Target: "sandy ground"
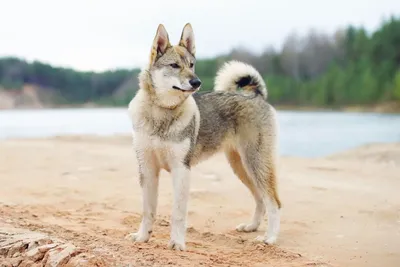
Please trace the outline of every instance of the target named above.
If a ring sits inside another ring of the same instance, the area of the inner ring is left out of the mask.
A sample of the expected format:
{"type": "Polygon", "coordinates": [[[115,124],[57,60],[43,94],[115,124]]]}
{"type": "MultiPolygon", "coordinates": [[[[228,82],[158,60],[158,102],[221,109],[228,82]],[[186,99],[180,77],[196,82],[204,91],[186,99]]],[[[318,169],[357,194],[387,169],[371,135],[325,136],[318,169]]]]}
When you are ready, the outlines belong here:
{"type": "Polygon", "coordinates": [[[71,243],[103,259],[106,266],[328,266],[377,266],[394,267],[400,265],[400,144],[372,145],[326,158],[310,159],[283,157],[280,162],[280,192],[283,205],[281,232],[278,242],[274,247],[254,243],[253,239],[266,230],[266,220],[256,233],[237,233],[234,229],[237,224],[250,220],[254,207],[253,199],[247,190],[234,175],[223,155],[217,155],[193,169],[188,223],[187,252],[177,252],[166,249],[169,236],[169,220],[172,198],[171,180],[168,173],[162,171],[157,222],[151,240],[144,244],[136,244],[124,239],[125,234],[136,230],[139,225],[141,210],[141,193],[137,177],[137,168],[129,137],[59,137],[47,139],[25,140],[10,140],[0,142],[0,227],[17,227],[48,234],[71,243]]]}

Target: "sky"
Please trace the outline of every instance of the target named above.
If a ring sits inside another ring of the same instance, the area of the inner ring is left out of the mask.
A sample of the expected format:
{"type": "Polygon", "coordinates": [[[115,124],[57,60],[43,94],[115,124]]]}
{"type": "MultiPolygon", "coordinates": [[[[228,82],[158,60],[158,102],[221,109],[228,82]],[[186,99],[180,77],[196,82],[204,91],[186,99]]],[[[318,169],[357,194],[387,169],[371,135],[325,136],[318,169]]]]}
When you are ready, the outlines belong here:
{"type": "Polygon", "coordinates": [[[400,15],[400,0],[394,0],[277,0],[204,0],[200,1],[188,0],[144,0],[140,1],[128,0],[0,0],[1,7],[0,24],[0,56],[16,56],[30,61],[39,60],[57,66],[70,67],[79,70],[103,71],[108,69],[141,67],[146,63],[157,27],[161,22],[166,27],[172,44],[177,43],[184,25],[190,21],[194,30],[198,58],[210,57],[229,52],[233,47],[244,47],[258,53],[270,45],[279,49],[287,36],[294,31],[302,35],[312,28],[332,34],[336,29],[349,25],[362,26],[372,32],[390,15],[400,15]]]}

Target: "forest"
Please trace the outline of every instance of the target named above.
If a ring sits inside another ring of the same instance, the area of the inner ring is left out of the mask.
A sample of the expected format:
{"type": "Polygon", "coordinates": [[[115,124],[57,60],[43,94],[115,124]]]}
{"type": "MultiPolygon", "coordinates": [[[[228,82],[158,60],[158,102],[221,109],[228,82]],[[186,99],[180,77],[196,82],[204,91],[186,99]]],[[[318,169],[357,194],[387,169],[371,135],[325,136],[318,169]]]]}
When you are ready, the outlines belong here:
{"type": "MultiPolygon", "coordinates": [[[[369,32],[362,27],[349,26],[343,29],[339,29],[332,34],[323,33],[312,29],[303,36],[294,33],[287,36],[281,49],[277,50],[267,46],[263,52],[258,54],[243,48],[236,48],[228,53],[212,58],[197,58],[196,72],[202,81],[202,91],[212,90],[216,71],[224,62],[230,59],[240,60],[251,64],[256,67],[265,79],[268,89],[269,102],[279,105],[323,107],[340,107],[354,105],[371,105],[390,102],[400,102],[400,18],[392,17],[383,21],[375,31],[369,32]]],[[[82,72],[71,69],[57,67],[37,61],[29,62],[19,58],[0,58],[0,86],[6,90],[20,90],[25,84],[36,85],[56,95],[60,103],[82,104],[90,102],[102,105],[126,105],[138,89],[137,75],[140,69],[119,69],[102,72],[82,72]]]]}

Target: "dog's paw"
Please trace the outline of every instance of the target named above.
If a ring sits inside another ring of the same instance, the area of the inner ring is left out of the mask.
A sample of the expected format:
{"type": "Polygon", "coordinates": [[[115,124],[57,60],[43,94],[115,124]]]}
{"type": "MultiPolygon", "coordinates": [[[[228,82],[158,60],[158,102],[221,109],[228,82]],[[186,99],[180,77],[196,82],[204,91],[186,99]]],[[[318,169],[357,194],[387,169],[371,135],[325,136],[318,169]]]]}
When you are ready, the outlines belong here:
{"type": "Polygon", "coordinates": [[[257,230],[258,226],[259,225],[253,224],[249,224],[241,223],[243,224],[239,224],[236,228],[236,231],[241,232],[253,232],[257,230]]]}
{"type": "Polygon", "coordinates": [[[144,233],[138,232],[136,233],[131,233],[125,236],[125,239],[130,240],[136,242],[147,242],[150,238],[150,234],[148,233],[144,233]]]}
{"type": "Polygon", "coordinates": [[[183,242],[179,242],[175,240],[170,240],[168,244],[168,249],[170,249],[179,251],[183,251],[187,248],[185,248],[185,243],[183,242]]]}
{"type": "Polygon", "coordinates": [[[267,236],[257,236],[255,239],[256,242],[260,242],[264,243],[268,245],[272,245],[276,243],[277,239],[277,237],[275,236],[265,237],[267,236]]]}

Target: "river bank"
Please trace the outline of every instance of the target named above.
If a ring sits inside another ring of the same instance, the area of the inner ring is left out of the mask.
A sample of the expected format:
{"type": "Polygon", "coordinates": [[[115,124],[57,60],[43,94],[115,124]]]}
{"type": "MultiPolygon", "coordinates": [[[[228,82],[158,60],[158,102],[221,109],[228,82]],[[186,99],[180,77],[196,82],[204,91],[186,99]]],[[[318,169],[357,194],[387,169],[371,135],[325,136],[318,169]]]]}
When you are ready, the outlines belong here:
{"type": "Polygon", "coordinates": [[[370,145],[324,157],[312,159],[297,157],[281,157],[279,167],[279,189],[283,204],[281,232],[277,245],[272,247],[255,245],[251,241],[266,229],[266,218],[257,233],[237,233],[233,228],[238,224],[250,220],[255,205],[249,192],[234,175],[222,154],[193,168],[189,210],[188,251],[179,253],[167,250],[172,194],[171,180],[168,173],[162,171],[160,182],[159,211],[153,237],[148,244],[134,244],[122,238],[138,228],[141,214],[141,192],[138,182],[137,167],[129,136],[102,137],[88,136],[71,136],[50,138],[7,140],[0,142],[0,183],[7,186],[0,186],[0,223],[47,233],[84,248],[93,255],[104,258],[109,265],[135,263],[142,266],[171,264],[175,266],[263,266],[267,264],[277,266],[339,266],[368,267],[379,266],[396,267],[400,262],[400,234],[399,229],[400,197],[398,193],[400,166],[400,143],[370,145]]]}

